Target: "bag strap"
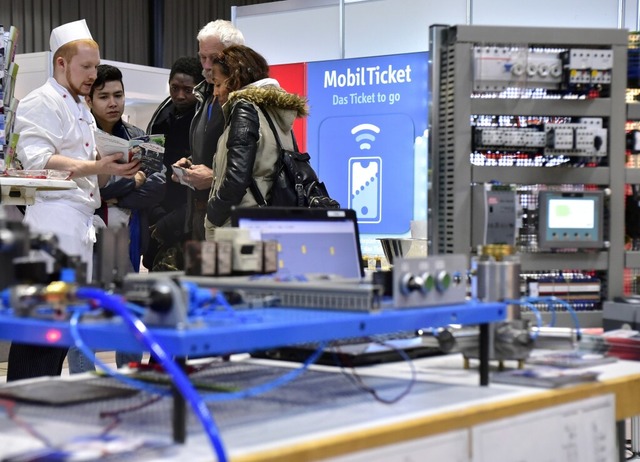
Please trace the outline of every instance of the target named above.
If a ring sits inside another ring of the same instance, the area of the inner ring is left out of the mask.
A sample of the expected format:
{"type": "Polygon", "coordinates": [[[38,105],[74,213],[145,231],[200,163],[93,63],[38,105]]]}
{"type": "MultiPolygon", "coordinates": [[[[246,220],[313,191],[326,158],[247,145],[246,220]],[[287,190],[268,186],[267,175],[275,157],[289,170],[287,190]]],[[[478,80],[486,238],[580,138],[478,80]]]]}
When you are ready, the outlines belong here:
{"type": "Polygon", "coordinates": [[[259,207],[267,206],[268,205],[264,197],[260,191],[254,178],[253,177],[249,186],[250,191],[254,197],[259,207]]]}
{"type": "MultiPolygon", "coordinates": [[[[261,106],[257,106],[263,114],[269,125],[272,131],[281,156],[283,149],[277,130],[273,121],[267,110],[261,106]]],[[[253,177],[249,186],[250,190],[256,201],[260,207],[268,205],[264,197],[260,191],[254,178],[253,177]]],[[[294,148],[295,152],[299,152],[296,140],[292,129],[291,134],[294,148]]]]}
{"type": "MultiPolygon", "coordinates": [[[[267,110],[260,106],[259,107],[263,113],[274,135],[278,147],[281,151],[283,149],[277,130],[273,121],[267,110]]],[[[293,143],[294,151],[299,152],[296,140],[292,129],[291,134],[293,143]]]]}

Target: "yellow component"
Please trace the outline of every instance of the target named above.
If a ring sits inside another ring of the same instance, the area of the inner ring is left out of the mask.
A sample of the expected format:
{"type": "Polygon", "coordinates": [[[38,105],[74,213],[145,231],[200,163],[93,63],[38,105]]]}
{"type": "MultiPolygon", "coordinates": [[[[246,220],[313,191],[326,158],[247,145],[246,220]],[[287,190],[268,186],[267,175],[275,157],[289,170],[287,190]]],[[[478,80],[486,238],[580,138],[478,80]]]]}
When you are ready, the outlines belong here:
{"type": "Polygon", "coordinates": [[[73,293],[75,286],[69,283],[60,281],[54,281],[44,288],[43,293],[45,300],[51,303],[61,302],[68,299],[70,294],[73,293]]]}
{"type": "Polygon", "coordinates": [[[514,255],[515,251],[514,246],[506,244],[489,244],[481,247],[480,252],[481,256],[489,256],[493,257],[497,261],[501,261],[506,256],[514,255]]]}
{"type": "Polygon", "coordinates": [[[335,248],[334,246],[330,246],[330,255],[335,255],[335,248]]]}
{"type": "Polygon", "coordinates": [[[306,254],[307,253],[307,249],[306,245],[302,245],[301,248],[301,252],[302,254],[306,254]]]}

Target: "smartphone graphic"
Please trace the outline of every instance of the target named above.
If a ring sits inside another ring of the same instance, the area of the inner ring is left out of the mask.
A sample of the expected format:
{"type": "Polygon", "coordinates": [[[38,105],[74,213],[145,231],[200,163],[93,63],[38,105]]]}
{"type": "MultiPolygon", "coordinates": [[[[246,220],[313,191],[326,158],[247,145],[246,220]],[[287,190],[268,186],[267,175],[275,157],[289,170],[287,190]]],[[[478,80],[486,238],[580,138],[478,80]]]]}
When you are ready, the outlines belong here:
{"type": "Polygon", "coordinates": [[[317,135],[309,134],[310,147],[317,140],[318,175],[327,186],[332,197],[339,201],[341,205],[356,211],[361,234],[400,234],[408,231],[410,222],[413,218],[414,196],[414,150],[415,132],[413,122],[407,114],[364,114],[324,118],[319,126],[317,135]]]}
{"type": "Polygon", "coordinates": [[[353,157],[349,159],[348,167],[349,191],[349,199],[348,208],[355,209],[360,223],[380,223],[382,219],[382,157],[371,157],[353,157]]]}

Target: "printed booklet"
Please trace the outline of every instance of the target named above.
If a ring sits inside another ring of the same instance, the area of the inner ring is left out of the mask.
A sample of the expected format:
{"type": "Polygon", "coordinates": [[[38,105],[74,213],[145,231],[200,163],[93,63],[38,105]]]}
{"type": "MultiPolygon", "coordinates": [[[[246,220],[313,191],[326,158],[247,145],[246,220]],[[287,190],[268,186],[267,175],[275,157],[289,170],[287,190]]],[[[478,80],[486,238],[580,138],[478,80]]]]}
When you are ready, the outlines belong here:
{"type": "Polygon", "coordinates": [[[128,153],[128,157],[123,158],[122,162],[130,162],[135,159],[140,159],[146,171],[159,172],[163,170],[163,161],[165,137],[163,134],[151,135],[144,135],[128,140],[113,136],[103,131],[96,130],[95,134],[95,138],[97,149],[101,156],[112,155],[118,153],[128,153]]]}

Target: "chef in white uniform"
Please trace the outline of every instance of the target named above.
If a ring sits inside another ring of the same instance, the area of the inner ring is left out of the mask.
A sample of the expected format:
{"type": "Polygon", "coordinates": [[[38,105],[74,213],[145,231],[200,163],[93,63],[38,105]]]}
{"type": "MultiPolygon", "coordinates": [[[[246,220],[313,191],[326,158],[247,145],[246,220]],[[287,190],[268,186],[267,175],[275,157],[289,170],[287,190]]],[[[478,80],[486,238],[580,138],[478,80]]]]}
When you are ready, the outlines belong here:
{"type": "MultiPolygon", "coordinates": [[[[84,96],[88,95],[97,74],[97,67],[100,63],[99,46],[93,39],[84,19],[59,26],[51,31],[50,46],[53,57],[53,75],[47,82],[24,97],[18,104],[14,130],[20,137],[17,146],[17,157],[25,169],[52,169],[69,171],[78,188],[59,191],[37,191],[34,205],[27,206],[24,221],[34,233],[52,233],[58,238],[60,249],[68,255],[79,256],[87,265],[87,278],[91,279],[93,246],[95,241],[94,212],[100,205],[99,187],[113,175],[131,177],[139,170],[139,162],[117,163],[123,154],[101,157],[96,152],[93,133],[94,121],[84,102],[84,96]]],[[[7,380],[60,374],[66,349],[13,344],[10,353],[7,380]]]]}
{"type": "Polygon", "coordinates": [[[84,96],[88,94],[96,75],[96,68],[100,62],[98,45],[93,39],[84,19],[55,28],[51,33],[50,45],[53,56],[53,74],[44,85],[34,90],[22,99],[18,105],[14,130],[20,136],[17,148],[17,157],[22,163],[24,169],[49,169],[68,170],[79,188],[73,190],[37,191],[34,205],[27,207],[24,221],[32,232],[56,234],[60,248],[69,255],[79,255],[87,265],[87,277],[91,277],[91,263],[95,239],[94,210],[100,207],[99,176],[106,182],[110,175],[131,176],[139,169],[137,162],[126,164],[115,163],[120,156],[108,156],[102,160],[97,157],[93,133],[94,120],[84,102],[84,96]]]}

